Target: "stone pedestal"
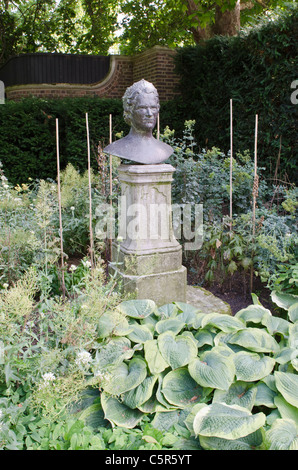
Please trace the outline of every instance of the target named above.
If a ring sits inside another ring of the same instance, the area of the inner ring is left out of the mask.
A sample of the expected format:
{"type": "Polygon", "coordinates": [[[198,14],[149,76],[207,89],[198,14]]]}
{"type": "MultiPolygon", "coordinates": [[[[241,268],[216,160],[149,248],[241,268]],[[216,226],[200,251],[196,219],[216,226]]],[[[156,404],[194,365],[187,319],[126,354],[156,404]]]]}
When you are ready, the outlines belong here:
{"type": "Polygon", "coordinates": [[[156,165],[119,165],[119,179],[121,183],[121,202],[119,236],[121,243],[113,242],[112,259],[109,268],[111,273],[116,273],[122,280],[124,292],[131,292],[136,294],[136,298],[143,299],[153,299],[158,306],[175,301],[186,302],[186,269],[182,264],[182,248],[174,236],[172,224],[171,203],[171,184],[175,170],[170,164],[158,164],[156,165]]]}

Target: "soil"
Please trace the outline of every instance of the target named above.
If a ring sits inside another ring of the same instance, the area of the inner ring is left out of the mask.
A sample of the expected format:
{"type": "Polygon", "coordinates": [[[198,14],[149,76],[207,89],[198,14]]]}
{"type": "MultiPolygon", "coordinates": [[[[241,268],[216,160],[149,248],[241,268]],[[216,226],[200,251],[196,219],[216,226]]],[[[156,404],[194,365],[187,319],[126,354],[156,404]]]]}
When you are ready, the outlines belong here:
{"type": "MultiPolygon", "coordinates": [[[[252,297],[250,293],[250,280],[248,275],[244,286],[243,275],[236,272],[231,278],[224,282],[213,282],[212,284],[202,283],[201,279],[192,270],[188,269],[188,279],[187,278],[188,285],[199,285],[210,291],[213,294],[230,305],[231,309],[233,315],[242,309],[252,304],[252,297]]],[[[253,293],[256,294],[259,300],[264,307],[269,309],[272,313],[276,306],[271,300],[269,290],[264,283],[262,283],[258,277],[253,277],[253,293]]],[[[83,257],[81,254],[75,254],[68,259],[68,267],[72,264],[78,265],[83,257]]],[[[187,263],[183,263],[187,268],[188,268],[187,263]]]]}
{"type": "MultiPolygon", "coordinates": [[[[213,294],[229,304],[233,315],[242,309],[252,304],[253,302],[250,290],[250,281],[249,276],[246,277],[244,286],[244,280],[242,274],[235,273],[232,277],[224,282],[214,282],[211,284],[201,284],[204,288],[208,290],[213,294]]],[[[262,283],[258,277],[254,276],[253,281],[253,288],[252,292],[257,296],[261,304],[272,312],[277,306],[271,301],[270,292],[264,283],[262,283]]],[[[198,285],[196,276],[193,274],[188,276],[188,284],[194,285],[198,285]]]]}

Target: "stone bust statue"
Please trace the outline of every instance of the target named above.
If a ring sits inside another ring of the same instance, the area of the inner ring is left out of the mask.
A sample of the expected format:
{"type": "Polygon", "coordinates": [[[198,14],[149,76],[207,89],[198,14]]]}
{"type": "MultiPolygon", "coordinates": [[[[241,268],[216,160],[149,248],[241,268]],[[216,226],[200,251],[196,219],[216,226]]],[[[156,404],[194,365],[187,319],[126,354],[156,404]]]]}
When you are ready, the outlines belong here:
{"type": "Polygon", "coordinates": [[[142,164],[158,164],[164,162],[174,152],[171,146],[154,138],[152,132],[155,126],[159,110],[159,100],[158,93],[154,85],[145,80],[140,80],[127,89],[123,97],[124,119],[131,127],[129,134],[105,147],[103,152],[128,160],[142,164]]]}

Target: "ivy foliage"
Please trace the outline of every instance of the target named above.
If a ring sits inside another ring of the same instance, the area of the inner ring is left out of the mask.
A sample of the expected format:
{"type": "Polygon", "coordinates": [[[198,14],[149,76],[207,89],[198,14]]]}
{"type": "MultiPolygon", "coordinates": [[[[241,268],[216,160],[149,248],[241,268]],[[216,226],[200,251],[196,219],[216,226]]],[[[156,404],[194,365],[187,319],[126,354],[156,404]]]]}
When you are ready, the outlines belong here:
{"type": "Polygon", "coordinates": [[[297,174],[297,149],[296,132],[297,106],[291,102],[292,84],[297,78],[297,47],[298,9],[294,6],[290,6],[275,20],[264,20],[257,26],[243,31],[234,37],[217,36],[196,46],[188,46],[177,51],[176,68],[180,78],[180,90],[185,108],[186,118],[196,120],[196,138],[201,148],[216,146],[226,153],[230,148],[230,99],[233,99],[233,146],[236,151],[254,150],[255,114],[259,115],[258,138],[258,160],[261,166],[265,166],[269,174],[274,175],[279,154],[280,152],[280,169],[294,180],[297,174]]]}

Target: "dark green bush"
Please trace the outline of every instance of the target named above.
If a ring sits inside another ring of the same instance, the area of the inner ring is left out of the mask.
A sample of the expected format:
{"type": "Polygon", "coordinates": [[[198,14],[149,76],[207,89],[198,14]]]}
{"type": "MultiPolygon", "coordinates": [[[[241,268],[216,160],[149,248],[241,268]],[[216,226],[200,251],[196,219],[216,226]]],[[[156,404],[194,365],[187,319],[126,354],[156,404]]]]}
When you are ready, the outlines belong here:
{"type": "Polygon", "coordinates": [[[109,99],[101,99],[97,97],[86,97],[82,98],[48,99],[27,98],[19,102],[7,101],[5,105],[0,107],[0,125],[1,131],[0,160],[3,164],[3,168],[8,180],[14,183],[26,182],[29,177],[35,179],[56,178],[57,171],[56,156],[56,118],[59,118],[59,141],[61,169],[65,168],[68,163],[72,163],[76,169],[84,171],[87,167],[86,112],[88,115],[92,161],[92,165],[95,169],[97,165],[96,158],[98,142],[104,145],[108,144],[109,134],[109,113],[113,115],[113,134],[125,130],[127,126],[124,121],[121,100],[109,99]]]}
{"type": "Polygon", "coordinates": [[[234,149],[241,152],[248,150],[253,151],[254,145],[255,115],[259,115],[258,154],[260,165],[265,166],[270,177],[274,175],[280,147],[281,146],[279,176],[286,174],[293,181],[297,175],[297,132],[295,128],[297,117],[298,106],[291,102],[291,83],[297,79],[298,8],[290,8],[273,21],[264,21],[250,30],[231,38],[219,36],[201,44],[180,49],[177,54],[176,67],[180,77],[180,89],[187,114],[184,118],[196,120],[196,140],[202,148],[218,147],[226,153],[230,147],[230,99],[233,99],[234,135],[234,149]]]}

